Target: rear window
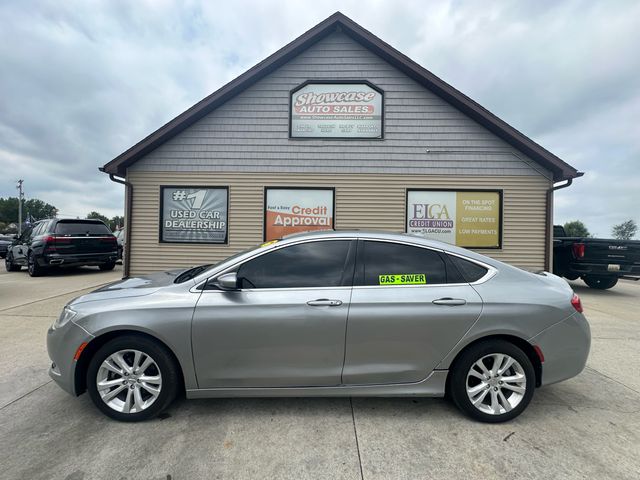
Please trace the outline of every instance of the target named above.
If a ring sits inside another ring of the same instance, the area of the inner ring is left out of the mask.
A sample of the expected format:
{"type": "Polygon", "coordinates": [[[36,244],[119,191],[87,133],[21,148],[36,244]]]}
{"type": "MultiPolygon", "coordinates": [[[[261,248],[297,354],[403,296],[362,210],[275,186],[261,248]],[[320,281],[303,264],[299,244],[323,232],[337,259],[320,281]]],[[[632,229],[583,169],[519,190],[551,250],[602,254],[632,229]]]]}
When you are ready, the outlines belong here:
{"type": "Polygon", "coordinates": [[[76,222],[57,222],[54,233],[61,235],[74,236],[99,235],[109,235],[112,233],[104,223],[75,221],[76,222]]]}
{"type": "Polygon", "coordinates": [[[466,281],[470,283],[477,281],[486,275],[488,271],[487,269],[473,262],[468,261],[456,256],[450,255],[449,254],[449,258],[454,264],[458,269],[466,281]]]}

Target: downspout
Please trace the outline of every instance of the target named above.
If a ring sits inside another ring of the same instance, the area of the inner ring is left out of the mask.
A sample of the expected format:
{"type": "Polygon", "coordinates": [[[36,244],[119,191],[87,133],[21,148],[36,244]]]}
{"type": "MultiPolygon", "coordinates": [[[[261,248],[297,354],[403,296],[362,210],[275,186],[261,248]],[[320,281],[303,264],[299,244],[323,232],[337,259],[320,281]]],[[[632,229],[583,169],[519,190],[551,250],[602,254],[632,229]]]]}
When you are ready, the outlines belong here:
{"type": "MultiPolygon", "coordinates": [[[[123,279],[129,278],[130,274],[131,242],[131,219],[133,191],[133,185],[129,182],[120,178],[116,178],[114,174],[108,174],[111,181],[124,185],[126,190],[125,197],[125,243],[124,248],[123,271],[123,279]]],[[[98,170],[105,172],[102,168],[98,170]]]]}
{"type": "MultiPolygon", "coordinates": [[[[545,244],[545,266],[548,272],[553,272],[552,240],[553,222],[552,223],[553,211],[553,195],[554,191],[572,186],[573,178],[569,178],[557,183],[547,190],[546,199],[546,221],[545,244]]],[[[585,173],[581,172],[577,172],[577,177],[581,177],[585,173]]]]}

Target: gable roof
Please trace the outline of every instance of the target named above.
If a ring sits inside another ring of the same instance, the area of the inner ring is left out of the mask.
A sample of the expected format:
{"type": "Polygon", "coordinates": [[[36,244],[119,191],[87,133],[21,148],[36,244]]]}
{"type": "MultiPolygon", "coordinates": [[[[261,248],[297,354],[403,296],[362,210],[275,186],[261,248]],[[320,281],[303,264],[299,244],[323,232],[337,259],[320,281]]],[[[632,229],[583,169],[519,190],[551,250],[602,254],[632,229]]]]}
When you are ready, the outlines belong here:
{"type": "Polygon", "coordinates": [[[442,80],[341,13],[337,12],[193,106],[103,166],[100,170],[107,173],[122,176],[126,175],[126,169],[138,160],[165,142],[292,59],[317,42],[334,32],[341,31],[456,108],[520,151],[552,172],[555,181],[570,180],[583,174],[496,116],[473,100],[442,80]]]}

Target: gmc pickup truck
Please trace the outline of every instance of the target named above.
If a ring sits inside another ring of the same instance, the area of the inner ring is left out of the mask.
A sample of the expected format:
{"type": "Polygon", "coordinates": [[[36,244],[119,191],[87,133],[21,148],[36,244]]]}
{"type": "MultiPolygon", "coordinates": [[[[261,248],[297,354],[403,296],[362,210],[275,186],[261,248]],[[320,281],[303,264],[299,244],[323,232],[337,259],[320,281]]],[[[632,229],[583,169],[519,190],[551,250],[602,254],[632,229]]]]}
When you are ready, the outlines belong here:
{"type": "Polygon", "coordinates": [[[609,289],[616,285],[620,277],[635,280],[640,280],[640,241],[630,240],[600,239],[585,237],[568,237],[562,226],[554,226],[553,273],[571,280],[581,278],[589,287],[597,289],[609,289]]]}

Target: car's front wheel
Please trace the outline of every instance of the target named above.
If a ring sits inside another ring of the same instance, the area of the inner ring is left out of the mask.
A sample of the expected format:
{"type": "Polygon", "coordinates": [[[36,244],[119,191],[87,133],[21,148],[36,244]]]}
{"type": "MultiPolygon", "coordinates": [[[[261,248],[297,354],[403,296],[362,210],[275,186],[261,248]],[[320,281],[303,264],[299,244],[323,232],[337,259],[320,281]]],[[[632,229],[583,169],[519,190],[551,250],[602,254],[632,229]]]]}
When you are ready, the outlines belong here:
{"type": "Polygon", "coordinates": [[[129,335],[113,339],[100,348],[90,360],[87,373],[87,388],[93,402],[104,414],[116,420],[132,422],[146,420],[157,416],[174,400],[177,392],[179,377],[178,370],[170,353],[161,345],[145,337],[129,335]]]}
{"type": "Polygon", "coordinates": [[[473,345],[461,354],[453,366],[449,387],[451,396],[458,408],[471,417],[480,421],[494,423],[511,420],[523,412],[533,397],[535,386],[535,373],[531,361],[523,351],[513,344],[503,340],[491,340],[473,345]]]}

